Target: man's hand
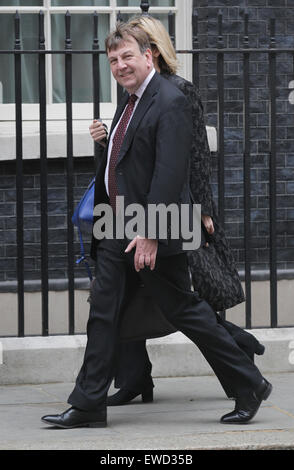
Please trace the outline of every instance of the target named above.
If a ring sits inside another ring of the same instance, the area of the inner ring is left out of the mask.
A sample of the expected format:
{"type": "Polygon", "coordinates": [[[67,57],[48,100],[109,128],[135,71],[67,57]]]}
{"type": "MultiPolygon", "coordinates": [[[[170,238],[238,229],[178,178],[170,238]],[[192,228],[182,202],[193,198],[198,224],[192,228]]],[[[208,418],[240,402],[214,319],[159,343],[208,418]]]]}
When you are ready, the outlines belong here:
{"type": "Polygon", "coordinates": [[[214,225],[212,220],[210,216],[206,215],[202,215],[202,221],[206,229],[209,234],[213,234],[214,232],[214,225]]]}
{"type": "Polygon", "coordinates": [[[98,120],[95,119],[91,125],[89,127],[90,132],[92,139],[99,143],[105,147],[106,143],[102,141],[107,138],[107,133],[102,121],[98,120]]]}
{"type": "Polygon", "coordinates": [[[155,267],[158,245],[158,241],[156,240],[144,238],[138,236],[130,242],[125,251],[127,253],[131,251],[136,246],[136,250],[134,258],[134,262],[135,270],[138,272],[146,266],[149,266],[152,271],[155,267]]]}

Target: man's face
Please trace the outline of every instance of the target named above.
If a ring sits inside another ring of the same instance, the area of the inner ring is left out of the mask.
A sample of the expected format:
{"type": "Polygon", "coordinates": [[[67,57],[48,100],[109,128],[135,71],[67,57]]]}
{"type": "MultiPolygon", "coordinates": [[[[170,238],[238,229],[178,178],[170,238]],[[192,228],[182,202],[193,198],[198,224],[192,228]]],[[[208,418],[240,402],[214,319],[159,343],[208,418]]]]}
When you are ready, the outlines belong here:
{"type": "Polygon", "coordinates": [[[113,76],[119,84],[127,90],[130,94],[135,93],[148,75],[153,66],[152,61],[152,55],[151,50],[147,49],[143,54],[141,53],[137,42],[133,37],[129,36],[126,40],[122,41],[117,49],[108,51],[108,58],[113,76]]]}

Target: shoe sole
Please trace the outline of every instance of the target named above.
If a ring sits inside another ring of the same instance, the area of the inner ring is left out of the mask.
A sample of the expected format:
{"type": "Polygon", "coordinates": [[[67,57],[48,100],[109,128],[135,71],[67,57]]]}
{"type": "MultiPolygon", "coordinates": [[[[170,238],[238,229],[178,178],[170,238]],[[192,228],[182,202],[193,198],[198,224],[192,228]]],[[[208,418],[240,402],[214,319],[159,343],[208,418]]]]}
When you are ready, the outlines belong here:
{"type": "Polygon", "coordinates": [[[139,401],[133,402],[134,399],[128,401],[126,401],[122,403],[118,403],[112,404],[114,403],[108,403],[107,401],[107,407],[122,406],[133,404],[134,405],[150,403],[153,403],[153,400],[142,400],[140,403],[139,401]]]}
{"type": "Polygon", "coordinates": [[[71,426],[67,426],[59,424],[52,423],[43,419],[41,419],[42,422],[48,425],[50,425],[54,427],[65,429],[69,429],[82,427],[97,428],[107,427],[107,422],[102,422],[84,423],[80,424],[71,426]]]}

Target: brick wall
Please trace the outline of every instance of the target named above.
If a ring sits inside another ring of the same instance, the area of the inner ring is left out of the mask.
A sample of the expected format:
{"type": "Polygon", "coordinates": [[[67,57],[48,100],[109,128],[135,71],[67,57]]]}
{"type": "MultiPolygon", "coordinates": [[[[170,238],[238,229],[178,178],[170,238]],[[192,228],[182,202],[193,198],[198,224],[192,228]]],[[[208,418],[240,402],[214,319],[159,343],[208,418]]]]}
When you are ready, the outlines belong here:
{"type": "MultiPolygon", "coordinates": [[[[66,191],[66,171],[64,159],[48,159],[48,211],[49,279],[67,278],[67,214],[66,191]]],[[[24,252],[25,258],[24,264],[25,274],[25,280],[35,280],[40,279],[41,248],[40,243],[40,166],[38,160],[25,160],[23,181],[24,187],[23,195],[24,211],[24,240],[25,248],[24,252]]],[[[0,162],[0,281],[10,281],[16,279],[17,254],[16,249],[16,216],[15,161],[11,162],[0,162]]],[[[84,158],[74,158],[74,194],[75,204],[79,201],[94,174],[93,157],[84,158]]],[[[85,277],[85,269],[76,267],[75,272],[76,277],[85,277]]],[[[80,244],[76,233],[75,242],[75,252],[78,257],[80,244]]],[[[90,245],[86,243],[86,249],[90,245]]]]}
{"type": "MultiPolygon", "coordinates": [[[[276,17],[276,46],[294,48],[294,0],[208,0],[196,0],[193,5],[197,7],[199,18],[200,47],[216,47],[218,38],[217,15],[221,9],[223,16],[223,47],[243,47],[244,13],[246,7],[249,17],[249,47],[268,47],[270,42],[269,21],[271,17],[276,17]]],[[[269,119],[268,61],[266,54],[251,54],[250,66],[251,156],[251,178],[252,184],[251,199],[252,263],[253,269],[267,269],[269,256],[269,119]]],[[[278,54],[277,59],[277,224],[278,269],[294,269],[294,103],[290,101],[291,83],[294,79],[294,62],[292,54],[278,54]]],[[[224,71],[225,75],[225,206],[226,232],[230,239],[239,268],[243,268],[244,253],[243,246],[243,169],[243,91],[242,77],[243,67],[241,54],[226,54],[224,71]]],[[[206,112],[207,124],[217,126],[217,94],[216,55],[207,55],[200,61],[200,89],[206,112]]],[[[217,158],[213,158],[212,182],[214,194],[217,200],[217,158]]]]}
{"type": "MultiPolygon", "coordinates": [[[[200,47],[217,46],[217,14],[220,8],[223,13],[224,47],[242,47],[244,9],[248,7],[249,19],[250,47],[269,46],[268,20],[274,13],[276,17],[276,46],[294,47],[294,0],[195,0],[199,15],[199,33],[200,47]]],[[[251,61],[251,167],[252,189],[251,195],[252,211],[252,269],[267,269],[269,257],[269,122],[268,64],[265,54],[254,54],[251,61]]],[[[243,187],[243,115],[242,62],[233,55],[227,55],[225,63],[225,229],[239,267],[243,269],[244,252],[243,199],[242,195],[243,187]]],[[[293,55],[278,55],[277,80],[277,220],[278,269],[294,269],[294,104],[289,102],[289,83],[294,80],[293,55]]],[[[48,167],[49,278],[66,278],[66,220],[67,215],[66,198],[65,162],[61,159],[49,159],[48,167]]],[[[15,162],[0,162],[0,281],[16,280],[15,162]]],[[[40,279],[40,213],[39,190],[39,161],[24,161],[24,195],[25,279],[40,279]]],[[[215,58],[208,55],[201,56],[200,69],[200,89],[206,113],[207,125],[217,125],[217,90],[215,58]]],[[[79,200],[93,173],[93,162],[91,157],[75,158],[75,200],[79,200]]],[[[213,155],[212,188],[217,201],[217,155],[213,155]]],[[[85,276],[84,268],[76,268],[76,278],[85,276]]],[[[76,238],[75,253],[79,254],[79,244],[76,238]]]]}

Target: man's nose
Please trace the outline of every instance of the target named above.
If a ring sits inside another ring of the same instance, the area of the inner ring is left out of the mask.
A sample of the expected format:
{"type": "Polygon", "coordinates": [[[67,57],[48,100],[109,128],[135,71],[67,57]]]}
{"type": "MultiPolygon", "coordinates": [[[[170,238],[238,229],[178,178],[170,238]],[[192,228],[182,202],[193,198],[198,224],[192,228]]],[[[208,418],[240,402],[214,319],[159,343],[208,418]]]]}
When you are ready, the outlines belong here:
{"type": "Polygon", "coordinates": [[[124,69],[126,67],[126,63],[125,62],[122,58],[118,58],[117,63],[118,68],[120,69],[124,69]]]}

